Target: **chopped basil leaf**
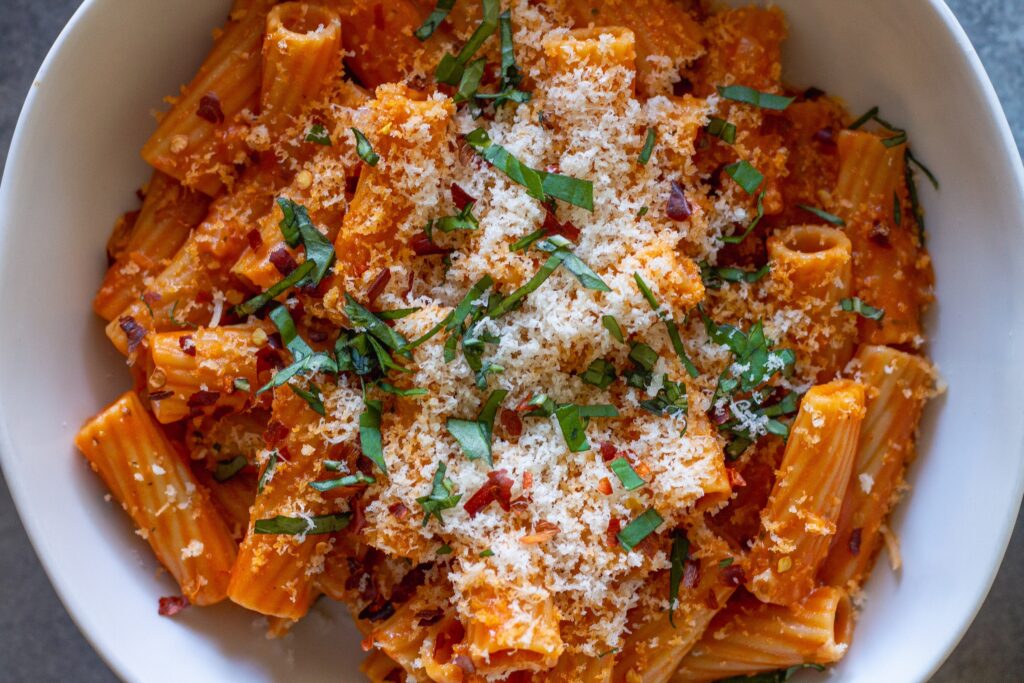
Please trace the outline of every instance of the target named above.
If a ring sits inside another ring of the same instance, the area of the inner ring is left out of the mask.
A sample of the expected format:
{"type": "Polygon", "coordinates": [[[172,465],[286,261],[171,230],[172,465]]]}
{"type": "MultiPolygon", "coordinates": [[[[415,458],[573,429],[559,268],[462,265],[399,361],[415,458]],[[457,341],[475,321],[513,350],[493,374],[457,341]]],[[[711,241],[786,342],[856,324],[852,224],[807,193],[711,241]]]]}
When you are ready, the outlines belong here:
{"type": "Polygon", "coordinates": [[[233,388],[238,391],[247,392],[251,392],[251,386],[248,380],[244,378],[235,378],[233,381],[233,388]]]}
{"type": "Polygon", "coordinates": [[[297,361],[313,354],[313,350],[298,334],[295,324],[287,308],[283,305],[277,305],[270,311],[269,316],[279,330],[282,341],[297,361]]]}
{"type": "Polygon", "coordinates": [[[223,482],[229,480],[240,472],[248,463],[245,457],[241,455],[226,461],[217,462],[213,471],[214,479],[218,482],[223,482]]]}
{"type": "Polygon", "coordinates": [[[531,93],[516,89],[523,77],[516,62],[514,49],[511,13],[507,11],[499,16],[501,45],[501,78],[498,91],[493,93],[477,93],[477,99],[492,100],[496,108],[507,102],[525,103],[531,99],[531,93]]]}
{"type": "Polygon", "coordinates": [[[670,560],[671,564],[670,571],[669,594],[669,620],[674,629],[674,612],[678,602],[679,590],[684,572],[685,564],[689,557],[689,542],[685,534],[677,532],[673,534],[673,541],[670,553],[670,560]]]}
{"type": "Polygon", "coordinates": [[[548,233],[543,227],[521,238],[508,247],[510,251],[515,252],[522,251],[526,249],[536,242],[546,237],[548,233]]]}
{"type": "Polygon", "coordinates": [[[908,147],[906,155],[907,161],[916,166],[924,173],[936,190],[940,190],[940,185],[939,181],[929,168],[928,168],[915,157],[908,147]]]}
{"type": "Polygon", "coordinates": [[[894,191],[893,196],[893,209],[894,221],[897,226],[901,225],[902,219],[902,211],[901,202],[898,193],[894,191]]]}
{"type": "Polygon", "coordinates": [[[424,511],[422,526],[426,526],[431,516],[435,516],[443,526],[444,520],[441,511],[454,508],[462,498],[461,494],[452,495],[452,482],[446,478],[446,466],[444,462],[439,462],[432,481],[432,486],[429,494],[417,499],[424,511]]]}
{"type": "Polygon", "coordinates": [[[382,406],[381,401],[366,399],[364,411],[360,414],[359,423],[360,444],[363,455],[369,459],[386,475],[387,469],[383,451],[383,444],[381,428],[381,418],[382,406]]]}
{"type": "Polygon", "coordinates": [[[258,481],[257,494],[261,494],[266,486],[273,478],[276,467],[280,456],[276,450],[271,453],[267,459],[266,465],[258,481]]]}
{"type": "Polygon", "coordinates": [[[542,177],[542,184],[543,190],[546,195],[593,212],[594,208],[593,199],[593,183],[587,180],[583,180],[560,174],[544,172],[538,172],[542,177]]]}
{"type": "Polygon", "coordinates": [[[596,418],[612,418],[619,417],[619,412],[614,406],[607,404],[596,404],[594,405],[582,405],[578,406],[581,417],[585,419],[596,418]]]}
{"type": "Polygon", "coordinates": [[[764,217],[763,199],[765,194],[762,190],[757,196],[756,215],[754,219],[741,234],[731,236],[723,237],[722,242],[730,244],[738,244],[743,242],[757,226],[764,217]]]}
{"type": "Polygon", "coordinates": [[[334,489],[354,486],[366,484],[367,485],[376,483],[376,480],[372,477],[357,471],[357,473],[340,478],[331,480],[311,482],[309,486],[321,492],[329,491],[334,489]]]}
{"type": "Polygon", "coordinates": [[[293,286],[302,281],[312,273],[317,264],[311,260],[307,260],[286,277],[262,293],[235,307],[236,314],[240,317],[244,317],[254,314],[265,305],[293,286]]]}
{"type": "Polygon", "coordinates": [[[486,60],[482,57],[470,63],[464,68],[459,82],[458,89],[452,100],[457,104],[472,100],[475,96],[479,87],[486,65],[486,60]]]}
{"type": "Polygon", "coordinates": [[[391,321],[403,319],[422,310],[420,307],[411,307],[413,308],[396,309],[390,310],[378,311],[374,314],[381,320],[391,320],[391,321]]]}
{"type": "Polygon", "coordinates": [[[309,284],[315,286],[322,280],[333,263],[335,258],[334,247],[315,226],[310,219],[306,208],[286,198],[279,198],[277,201],[284,214],[285,218],[279,225],[287,242],[291,246],[296,246],[300,241],[305,248],[306,256],[306,262],[313,262],[316,268],[308,277],[297,283],[298,285],[309,284]]]}
{"type": "Polygon", "coordinates": [[[173,324],[180,328],[184,327],[188,327],[192,329],[198,329],[199,326],[186,320],[179,320],[175,318],[175,313],[179,302],[176,299],[172,304],[169,312],[168,313],[168,320],[173,324]]]}
{"type": "Polygon", "coordinates": [[[481,558],[485,558],[493,556],[494,554],[493,550],[489,549],[487,549],[479,553],[479,557],[481,558]]]}
{"type": "Polygon", "coordinates": [[[440,82],[455,86],[461,80],[465,67],[482,45],[498,28],[500,8],[500,0],[483,0],[483,14],[481,22],[457,56],[446,54],[435,71],[435,78],[440,82]]]}
{"type": "Polygon", "coordinates": [[[592,270],[568,248],[571,243],[565,238],[560,235],[554,235],[536,244],[537,248],[548,253],[563,253],[564,255],[562,263],[576,278],[585,288],[597,291],[611,291],[609,286],[592,270]]]}
{"type": "Polygon", "coordinates": [[[775,94],[762,92],[749,87],[738,85],[720,86],[716,89],[723,98],[752,105],[763,109],[780,111],[785,109],[797,98],[783,96],[775,94]]]}
{"type": "Polygon", "coordinates": [[[731,177],[742,187],[747,194],[753,194],[760,186],[765,178],[761,173],[747,161],[742,159],[725,167],[724,171],[731,177]]]}
{"type": "Polygon", "coordinates": [[[602,315],[602,324],[613,338],[620,343],[624,343],[625,341],[623,331],[614,316],[608,315],[602,315]]]}
{"type": "Polygon", "coordinates": [[[649,162],[656,142],[656,130],[653,128],[648,128],[644,145],[638,157],[638,163],[644,167],[649,162]]]}
{"type": "Polygon", "coordinates": [[[579,406],[571,404],[557,408],[554,413],[570,452],[580,452],[589,450],[590,446],[585,434],[585,424],[581,415],[579,406]]]}
{"type": "Polygon", "coordinates": [[[413,34],[421,41],[426,41],[442,23],[453,8],[455,4],[456,0],[437,0],[435,8],[424,22],[413,34]]]}
{"type": "Polygon", "coordinates": [[[378,317],[353,299],[350,295],[346,292],[344,311],[354,325],[364,329],[371,335],[392,350],[406,355],[405,347],[409,344],[403,336],[387,325],[378,317]]]}
{"type": "Polygon", "coordinates": [[[314,374],[318,372],[325,372],[336,374],[339,370],[337,363],[327,353],[316,352],[299,359],[274,374],[269,382],[260,388],[256,393],[261,394],[270,389],[284,385],[292,378],[301,374],[314,374]]]}
{"type": "Polygon", "coordinates": [[[900,131],[896,135],[882,139],[882,144],[888,148],[894,147],[907,142],[908,137],[905,131],[900,131]]]}
{"type": "Polygon", "coordinates": [[[879,106],[874,106],[848,126],[848,130],[856,130],[875,118],[879,113],[879,106]]]}
{"type": "Polygon", "coordinates": [[[434,227],[442,232],[447,233],[455,231],[464,230],[470,231],[479,229],[478,219],[471,213],[476,203],[470,202],[461,210],[457,214],[440,218],[434,223],[434,227]]]}
{"type": "Polygon", "coordinates": [[[735,561],[733,557],[729,557],[719,561],[718,566],[720,568],[726,568],[732,565],[735,561]]]}
{"type": "Polygon", "coordinates": [[[646,344],[641,342],[637,342],[632,345],[628,358],[648,372],[652,370],[659,357],[657,353],[651,347],[646,344]]]}
{"type": "Polygon", "coordinates": [[[593,360],[584,373],[580,375],[581,380],[586,383],[597,387],[601,389],[607,389],[614,381],[616,377],[616,372],[614,367],[610,362],[602,358],[593,360]]]}
{"type": "Polygon", "coordinates": [[[553,400],[545,394],[539,394],[534,396],[528,401],[527,405],[535,408],[527,413],[526,416],[538,416],[549,417],[554,414],[556,406],[553,400]]]}
{"type": "Polygon", "coordinates": [[[884,310],[873,307],[865,303],[858,297],[845,298],[840,301],[840,306],[844,311],[853,312],[865,318],[876,321],[880,321],[885,315],[884,310]]]}
{"type": "Polygon", "coordinates": [[[378,388],[387,393],[402,397],[413,397],[426,395],[428,392],[425,388],[415,387],[408,389],[400,389],[386,382],[381,381],[377,384],[378,388]]]}
{"type": "Polygon", "coordinates": [[[335,472],[346,472],[348,468],[345,462],[338,460],[332,460],[328,459],[323,462],[324,470],[335,472]]]}
{"type": "Polygon", "coordinates": [[[653,508],[648,508],[645,512],[633,520],[623,529],[617,535],[619,542],[627,551],[631,551],[659,527],[664,521],[661,515],[653,508]]]}
{"type": "Polygon", "coordinates": [[[706,128],[708,134],[719,138],[723,141],[729,144],[734,144],[737,131],[736,126],[728,121],[717,117],[711,117],[706,128]]]}
{"type": "MultiPolygon", "coordinates": [[[[688,397],[685,385],[680,382],[671,381],[666,378],[654,398],[641,401],[640,406],[653,414],[661,416],[667,415],[673,417],[681,416],[685,419],[688,413],[688,397]]],[[[685,425],[682,433],[685,433],[685,425]]]]}
{"type": "Polygon", "coordinates": [[[609,462],[609,467],[615,474],[623,486],[627,490],[634,490],[645,485],[646,482],[638,475],[629,462],[624,458],[620,457],[609,462]]]}
{"type": "Polygon", "coordinates": [[[363,133],[356,128],[350,128],[355,137],[357,145],[356,151],[358,156],[371,167],[375,167],[379,163],[380,157],[373,149],[372,145],[363,133]]]}
{"type": "Polygon", "coordinates": [[[804,204],[798,204],[797,206],[802,209],[833,225],[840,226],[845,226],[845,221],[840,217],[825,211],[819,208],[804,204]]]}
{"type": "Polygon", "coordinates": [[[290,383],[288,387],[297,395],[301,398],[317,413],[322,416],[326,415],[325,407],[322,401],[320,389],[315,384],[309,383],[309,389],[302,389],[290,383]]]}
{"type": "Polygon", "coordinates": [[[643,279],[639,273],[634,273],[634,279],[641,292],[651,307],[665,324],[674,350],[683,366],[691,377],[696,378],[699,374],[696,368],[687,355],[681,339],[677,324],[666,311],[662,309],[653,292],[643,279]]]}
{"type": "Polygon", "coordinates": [[[501,301],[489,314],[491,318],[496,319],[512,310],[525,297],[540,287],[543,283],[558,267],[562,263],[569,252],[562,250],[556,250],[547,260],[530,280],[501,301]]]}
{"type": "Polygon", "coordinates": [[[515,182],[525,187],[531,196],[540,201],[544,201],[550,196],[593,212],[593,186],[592,182],[532,169],[518,160],[502,146],[492,142],[484,128],[478,128],[467,135],[466,140],[484,159],[515,182]]]}
{"type": "Polygon", "coordinates": [[[755,271],[748,271],[734,267],[719,267],[711,266],[705,262],[701,262],[700,265],[702,281],[708,289],[720,290],[724,282],[745,283],[752,284],[758,282],[770,273],[771,269],[770,262],[755,271]]]}
{"type": "Polygon", "coordinates": [[[637,218],[643,218],[649,211],[649,207],[645,205],[645,206],[641,207],[637,214],[637,218]]]}
{"type": "Polygon", "coordinates": [[[314,124],[309,130],[305,138],[305,142],[310,142],[326,146],[331,146],[332,142],[329,133],[323,124],[314,124]]]}
{"type": "Polygon", "coordinates": [[[283,217],[278,226],[285,240],[286,244],[290,247],[297,247],[300,243],[301,237],[298,226],[298,218],[296,210],[300,205],[286,198],[282,197],[277,199],[277,203],[281,209],[283,217]]]}
{"type": "Polygon", "coordinates": [[[436,552],[437,555],[445,555],[452,554],[453,550],[450,545],[445,544],[439,547],[436,552]]]}
{"type": "Polygon", "coordinates": [[[257,520],[254,525],[254,534],[310,535],[326,534],[340,531],[347,527],[351,517],[351,513],[341,513],[306,517],[295,517],[277,516],[272,518],[257,520]]]}
{"type": "Polygon", "coordinates": [[[504,390],[496,390],[489,395],[476,420],[449,418],[446,422],[446,427],[450,433],[460,445],[464,455],[470,460],[483,458],[489,465],[493,465],[491,446],[493,424],[498,408],[508,392],[504,390]]]}

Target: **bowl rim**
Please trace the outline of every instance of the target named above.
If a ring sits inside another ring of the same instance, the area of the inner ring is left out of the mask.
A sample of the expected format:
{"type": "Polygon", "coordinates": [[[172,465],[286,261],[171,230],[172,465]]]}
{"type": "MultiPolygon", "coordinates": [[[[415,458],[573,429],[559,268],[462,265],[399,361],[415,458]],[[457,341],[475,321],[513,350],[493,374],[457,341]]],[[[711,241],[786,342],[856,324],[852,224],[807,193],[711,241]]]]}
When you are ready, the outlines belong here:
{"type": "MultiPolygon", "coordinates": [[[[49,581],[69,616],[91,647],[118,678],[128,680],[133,667],[123,660],[119,648],[106,646],[92,622],[90,612],[64,582],[58,556],[44,541],[31,512],[31,502],[13,455],[14,449],[4,413],[0,409],[0,467],[28,539],[49,581]]],[[[984,109],[999,133],[1003,159],[998,160],[1011,168],[1017,195],[1024,198],[1024,165],[1006,115],[993,84],[977,52],[964,29],[945,0],[908,0],[921,4],[921,10],[934,13],[952,39],[982,92],[984,109]]],[[[4,220],[14,199],[11,195],[9,173],[22,153],[24,130],[37,104],[37,83],[44,80],[68,39],[77,29],[83,18],[101,4],[99,0],[83,0],[56,38],[33,79],[20,111],[10,144],[0,183],[0,255],[4,254],[10,220],[4,220]]],[[[958,630],[951,634],[928,669],[924,681],[934,675],[955,649],[975,620],[1002,566],[1024,495],[1024,469],[1021,469],[1013,486],[1012,500],[1017,501],[1007,511],[1000,533],[998,561],[991,563],[984,581],[980,582],[973,598],[973,608],[958,630]]]]}

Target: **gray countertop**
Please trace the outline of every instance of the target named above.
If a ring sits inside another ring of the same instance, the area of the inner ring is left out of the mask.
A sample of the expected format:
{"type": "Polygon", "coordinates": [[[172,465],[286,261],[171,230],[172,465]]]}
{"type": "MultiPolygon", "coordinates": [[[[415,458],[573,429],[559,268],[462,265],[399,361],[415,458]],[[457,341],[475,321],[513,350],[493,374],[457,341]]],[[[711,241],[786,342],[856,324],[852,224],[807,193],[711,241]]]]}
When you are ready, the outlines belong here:
{"type": "MultiPolygon", "coordinates": [[[[30,545],[0,475],[0,591],[0,680],[86,683],[116,680],[78,631],[54,593],[30,545]]],[[[1022,680],[1024,667],[1024,525],[1019,518],[1006,558],[989,596],[969,632],[933,681],[944,683],[1011,681],[1022,680]]],[[[77,6],[80,0],[0,0],[0,143],[0,168],[6,159],[8,146],[24,96],[47,50],[77,6]]],[[[947,0],[979,51],[1000,95],[1020,148],[1024,143],[1024,48],[1024,2],[1020,0],[947,0]]]]}

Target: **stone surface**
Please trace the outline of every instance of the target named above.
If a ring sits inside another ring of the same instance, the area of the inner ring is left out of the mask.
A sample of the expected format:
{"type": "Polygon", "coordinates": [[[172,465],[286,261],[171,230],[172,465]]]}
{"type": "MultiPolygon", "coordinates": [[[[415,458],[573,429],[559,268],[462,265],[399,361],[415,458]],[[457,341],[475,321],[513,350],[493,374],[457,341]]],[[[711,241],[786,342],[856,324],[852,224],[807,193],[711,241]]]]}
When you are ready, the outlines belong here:
{"type": "MultiPolygon", "coordinates": [[[[0,680],[91,683],[117,680],[81,635],[64,610],[32,550],[0,476],[0,610],[0,680]]],[[[1024,667],[1024,533],[1020,519],[1003,565],[985,605],[959,647],[933,679],[937,683],[995,682],[1020,680],[1024,667]]],[[[77,6],[79,0],[0,0],[0,157],[2,167],[23,98],[47,50],[77,6]]],[[[1024,15],[1021,0],[948,0],[951,7],[965,27],[995,83],[1021,147],[1024,140],[1024,30],[1024,15]]]]}

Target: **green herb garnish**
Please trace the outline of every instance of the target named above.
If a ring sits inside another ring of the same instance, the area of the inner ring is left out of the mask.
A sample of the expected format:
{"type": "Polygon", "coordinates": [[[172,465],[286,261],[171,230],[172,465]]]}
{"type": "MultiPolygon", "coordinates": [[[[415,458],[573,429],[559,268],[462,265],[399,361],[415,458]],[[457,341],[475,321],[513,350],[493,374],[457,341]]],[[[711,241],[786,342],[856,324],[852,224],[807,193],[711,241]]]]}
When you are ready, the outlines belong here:
{"type": "Polygon", "coordinates": [[[840,301],[840,306],[843,311],[849,312],[853,312],[865,318],[876,321],[882,320],[885,314],[884,310],[873,307],[865,303],[858,297],[845,298],[840,301]]]}
{"type": "Polygon", "coordinates": [[[413,34],[421,41],[426,41],[443,22],[450,12],[454,7],[456,0],[437,0],[435,8],[420,27],[413,34]]]}
{"type": "Polygon", "coordinates": [[[277,516],[272,518],[257,520],[254,525],[254,534],[264,534],[301,535],[301,536],[326,534],[340,531],[347,527],[351,517],[351,513],[341,513],[307,517],[295,517],[277,516]]]}
{"type": "Polygon", "coordinates": [[[716,89],[723,98],[752,105],[763,109],[780,111],[786,109],[796,98],[763,92],[752,88],[740,85],[732,85],[728,86],[720,86],[716,89]]]}
{"type": "Polygon", "coordinates": [[[331,146],[332,142],[329,134],[325,126],[321,124],[313,124],[305,137],[305,141],[327,146],[331,146]]]}
{"type": "Polygon", "coordinates": [[[372,167],[376,167],[380,160],[380,156],[374,151],[370,142],[364,134],[356,128],[350,128],[355,137],[357,145],[356,149],[358,157],[372,167]]]}
{"type": "Polygon", "coordinates": [[[619,542],[627,551],[631,551],[659,527],[663,524],[664,520],[660,514],[653,508],[648,508],[645,512],[633,520],[623,529],[617,535],[619,542]]]}
{"type": "Polygon", "coordinates": [[[217,462],[213,471],[213,477],[218,482],[224,482],[234,477],[248,464],[248,460],[243,456],[239,455],[229,460],[217,462]]]}
{"type": "Polygon", "coordinates": [[[797,206],[802,209],[833,225],[842,227],[845,226],[845,222],[841,217],[825,211],[819,208],[804,204],[798,204],[797,206]]]}
{"type": "Polygon", "coordinates": [[[638,157],[638,162],[641,166],[645,166],[649,162],[656,142],[656,130],[653,128],[648,128],[644,145],[638,157]]]}
{"type": "Polygon", "coordinates": [[[440,524],[444,523],[442,511],[454,508],[462,498],[461,494],[452,495],[453,483],[446,478],[446,466],[444,462],[439,462],[434,475],[430,493],[417,499],[424,511],[422,526],[426,526],[431,516],[435,516],[440,524]]]}

